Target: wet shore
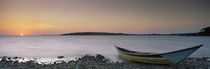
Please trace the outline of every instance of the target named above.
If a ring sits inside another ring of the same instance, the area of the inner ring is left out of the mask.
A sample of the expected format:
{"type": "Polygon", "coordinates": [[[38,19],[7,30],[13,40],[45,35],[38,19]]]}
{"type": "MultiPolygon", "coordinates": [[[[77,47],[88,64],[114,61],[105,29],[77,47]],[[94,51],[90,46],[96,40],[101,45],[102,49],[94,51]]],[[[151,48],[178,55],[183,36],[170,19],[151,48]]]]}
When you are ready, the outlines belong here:
{"type": "MultiPolygon", "coordinates": [[[[23,59],[25,58],[17,57],[9,57],[3,56],[5,57],[0,57],[0,69],[210,69],[210,62],[209,58],[205,57],[201,58],[187,58],[181,62],[175,65],[160,65],[152,64],[138,63],[126,61],[120,62],[113,62],[101,55],[98,54],[94,56],[86,55],[75,60],[65,61],[57,61],[53,63],[49,64],[39,63],[35,60],[31,60],[24,62],[19,62],[18,59],[23,59]]],[[[66,57],[60,56],[57,57],[60,59],[64,58],[66,57]]]]}

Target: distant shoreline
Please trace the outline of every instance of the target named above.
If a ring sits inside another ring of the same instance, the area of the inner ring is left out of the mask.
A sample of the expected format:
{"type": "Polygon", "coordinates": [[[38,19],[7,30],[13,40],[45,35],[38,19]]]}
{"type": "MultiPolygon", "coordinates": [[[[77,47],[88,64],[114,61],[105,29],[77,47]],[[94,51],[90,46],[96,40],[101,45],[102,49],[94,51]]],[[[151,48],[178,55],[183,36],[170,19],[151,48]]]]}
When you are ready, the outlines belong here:
{"type": "Polygon", "coordinates": [[[135,34],[121,33],[117,33],[103,32],[74,32],[76,33],[71,33],[59,34],[62,35],[68,35],[66,36],[71,35],[122,35],[131,36],[129,35],[136,36],[210,36],[210,35],[203,35],[196,33],[184,33],[170,34],[154,34],[156,33],[152,34],[135,34]]]}
{"type": "Polygon", "coordinates": [[[116,33],[104,32],[103,32],[77,32],[73,33],[69,33],[61,34],[62,35],[135,35],[133,34],[120,33],[116,33]]]}
{"type": "Polygon", "coordinates": [[[62,35],[140,35],[138,36],[142,35],[140,36],[145,35],[151,35],[166,36],[172,36],[170,35],[175,36],[210,36],[210,26],[205,28],[204,28],[199,31],[201,32],[189,33],[179,33],[165,34],[158,34],[154,33],[150,34],[135,34],[121,33],[117,33],[103,32],[79,32],[69,33],[59,34],[62,35]]]}

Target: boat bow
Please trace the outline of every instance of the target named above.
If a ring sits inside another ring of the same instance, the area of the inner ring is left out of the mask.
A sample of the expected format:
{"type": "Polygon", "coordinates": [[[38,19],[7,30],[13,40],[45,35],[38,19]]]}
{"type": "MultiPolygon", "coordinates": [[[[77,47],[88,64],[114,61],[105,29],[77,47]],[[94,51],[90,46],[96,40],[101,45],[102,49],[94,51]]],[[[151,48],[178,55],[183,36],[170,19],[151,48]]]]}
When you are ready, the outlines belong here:
{"type": "Polygon", "coordinates": [[[193,47],[180,50],[166,53],[161,54],[161,56],[174,63],[175,64],[183,60],[194,52],[202,46],[204,46],[202,45],[204,44],[193,47]]]}

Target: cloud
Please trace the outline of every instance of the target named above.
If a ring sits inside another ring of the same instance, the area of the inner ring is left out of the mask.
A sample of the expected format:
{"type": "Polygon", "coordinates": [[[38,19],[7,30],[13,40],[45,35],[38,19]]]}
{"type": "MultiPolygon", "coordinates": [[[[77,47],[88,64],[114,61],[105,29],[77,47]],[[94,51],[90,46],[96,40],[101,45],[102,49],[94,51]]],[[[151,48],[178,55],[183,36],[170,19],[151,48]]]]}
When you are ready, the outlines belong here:
{"type": "Polygon", "coordinates": [[[47,23],[42,23],[40,24],[39,25],[39,26],[44,27],[50,28],[54,28],[56,27],[47,23]]]}

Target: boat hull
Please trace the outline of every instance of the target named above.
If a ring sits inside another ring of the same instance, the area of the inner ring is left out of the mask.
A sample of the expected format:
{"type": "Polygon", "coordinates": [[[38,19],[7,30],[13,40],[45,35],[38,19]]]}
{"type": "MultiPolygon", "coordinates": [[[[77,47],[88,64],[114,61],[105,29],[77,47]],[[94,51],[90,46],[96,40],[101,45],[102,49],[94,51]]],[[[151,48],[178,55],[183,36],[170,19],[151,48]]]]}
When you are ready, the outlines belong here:
{"type": "Polygon", "coordinates": [[[155,53],[143,52],[139,52],[130,50],[115,46],[118,52],[119,52],[119,56],[127,60],[137,62],[147,63],[158,64],[175,64],[183,60],[198,49],[202,46],[204,45],[201,45],[193,47],[180,50],[170,52],[164,53],[155,53]]]}

